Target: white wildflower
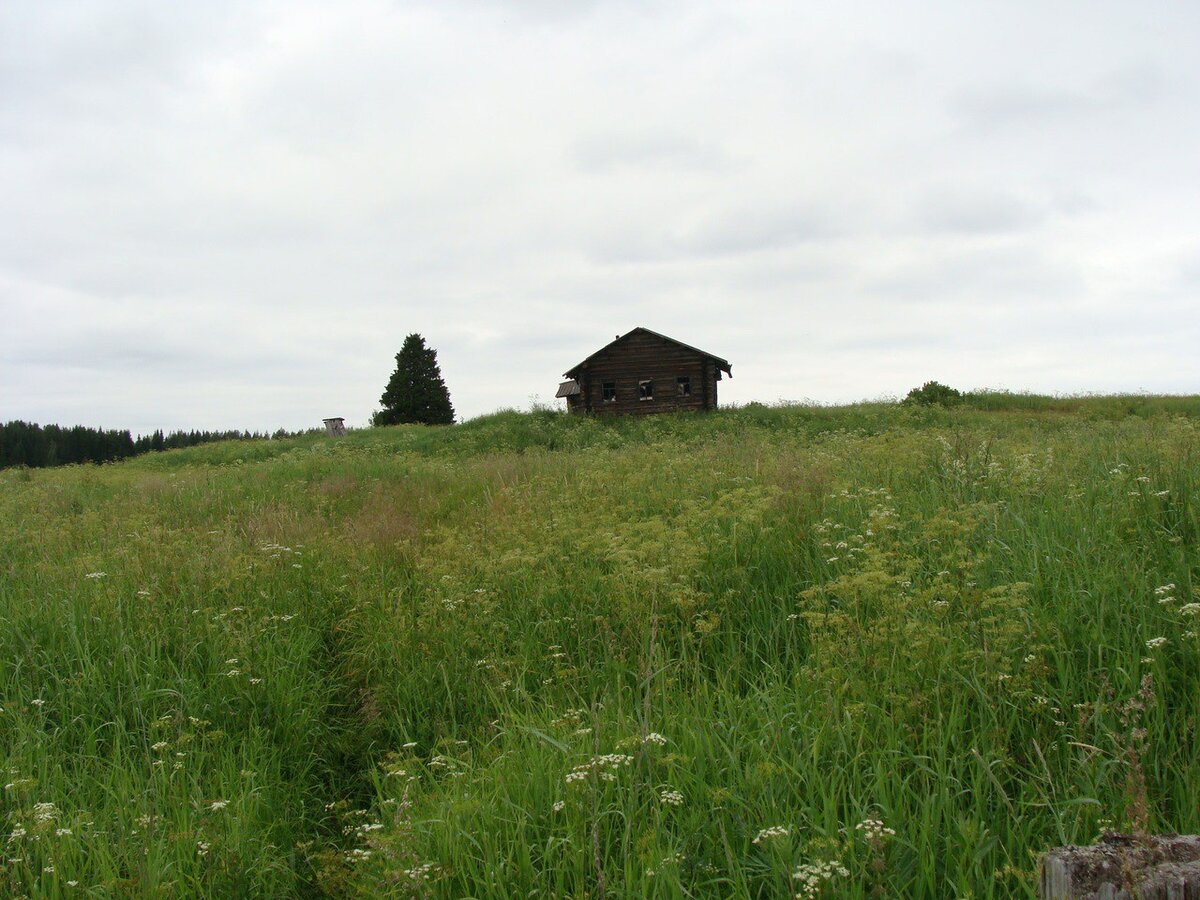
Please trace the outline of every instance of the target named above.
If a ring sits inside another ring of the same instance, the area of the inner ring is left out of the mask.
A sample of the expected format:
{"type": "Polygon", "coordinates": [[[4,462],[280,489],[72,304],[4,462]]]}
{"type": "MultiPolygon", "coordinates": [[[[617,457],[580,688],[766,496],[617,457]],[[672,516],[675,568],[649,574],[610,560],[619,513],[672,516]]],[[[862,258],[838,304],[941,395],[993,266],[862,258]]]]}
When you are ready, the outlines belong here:
{"type": "Polygon", "coordinates": [[[753,844],[758,845],[777,837],[785,837],[790,835],[791,831],[790,827],[782,825],[776,825],[760,830],[752,841],[753,844]]]}
{"type": "Polygon", "coordinates": [[[885,826],[881,819],[875,818],[868,818],[856,825],[856,830],[860,831],[865,839],[869,842],[873,843],[895,835],[895,831],[892,828],[885,826]]]}
{"type": "Polygon", "coordinates": [[[616,771],[623,767],[628,767],[633,762],[633,757],[623,754],[606,754],[593,757],[590,761],[576,766],[565,777],[567,784],[574,784],[583,782],[590,776],[594,775],[600,780],[608,782],[615,781],[617,776],[616,771]]]}
{"type": "Polygon", "coordinates": [[[1156,649],[1166,644],[1169,640],[1165,637],[1156,637],[1147,640],[1145,644],[1148,649],[1156,649]]]}
{"type": "Polygon", "coordinates": [[[678,807],[683,805],[684,801],[684,797],[682,793],[676,790],[670,789],[664,789],[660,791],[660,800],[663,804],[678,807]]]}
{"type": "Polygon", "coordinates": [[[817,897],[821,890],[823,882],[831,881],[834,877],[849,877],[849,870],[837,860],[828,860],[819,862],[800,865],[793,873],[792,877],[798,884],[799,890],[795,897],[804,900],[817,897]]]}
{"type": "Polygon", "coordinates": [[[55,804],[51,802],[43,802],[35,804],[33,808],[35,819],[40,823],[46,823],[54,820],[58,816],[58,811],[55,804]]]}

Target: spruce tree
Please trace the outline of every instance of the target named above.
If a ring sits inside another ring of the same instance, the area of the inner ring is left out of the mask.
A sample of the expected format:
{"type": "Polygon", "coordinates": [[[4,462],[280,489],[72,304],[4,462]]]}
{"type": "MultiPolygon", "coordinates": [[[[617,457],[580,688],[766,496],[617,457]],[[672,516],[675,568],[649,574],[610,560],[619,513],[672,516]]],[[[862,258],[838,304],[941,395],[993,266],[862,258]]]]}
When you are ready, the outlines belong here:
{"type": "Polygon", "coordinates": [[[423,336],[413,333],[406,338],[399,353],[395,357],[396,367],[381,397],[382,409],[373,415],[372,424],[379,426],[406,423],[439,424],[453,424],[454,411],[438,365],[436,350],[426,347],[423,336]]]}

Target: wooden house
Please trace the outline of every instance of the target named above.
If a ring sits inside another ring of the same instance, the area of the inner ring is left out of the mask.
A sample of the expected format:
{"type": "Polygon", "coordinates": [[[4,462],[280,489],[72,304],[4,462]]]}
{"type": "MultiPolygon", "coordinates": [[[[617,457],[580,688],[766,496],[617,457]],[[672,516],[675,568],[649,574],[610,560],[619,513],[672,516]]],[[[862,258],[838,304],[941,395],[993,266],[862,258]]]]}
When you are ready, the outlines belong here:
{"type": "Polygon", "coordinates": [[[732,377],[731,364],[726,360],[645,328],[638,327],[614,340],[565,373],[566,381],[560,384],[556,397],[565,399],[570,412],[606,414],[643,414],[691,410],[714,410],[717,405],[717,383],[724,373],[732,377]]]}

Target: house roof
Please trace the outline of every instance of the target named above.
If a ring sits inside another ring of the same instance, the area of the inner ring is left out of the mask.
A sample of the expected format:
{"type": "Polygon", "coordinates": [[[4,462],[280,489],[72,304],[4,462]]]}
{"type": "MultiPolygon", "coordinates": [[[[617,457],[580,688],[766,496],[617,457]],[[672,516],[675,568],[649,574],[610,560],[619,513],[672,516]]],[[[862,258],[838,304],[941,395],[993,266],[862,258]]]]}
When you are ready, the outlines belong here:
{"type": "Polygon", "coordinates": [[[578,382],[572,379],[561,383],[556,394],[556,399],[580,394],[581,390],[578,382]]]}
{"type": "Polygon", "coordinates": [[[719,369],[724,371],[732,377],[731,365],[727,360],[649,329],[639,326],[627,333],[618,337],[586,358],[571,369],[564,373],[564,377],[572,379],[576,378],[581,369],[588,365],[590,361],[631,336],[638,333],[644,333],[697,353],[714,361],[719,369]]]}

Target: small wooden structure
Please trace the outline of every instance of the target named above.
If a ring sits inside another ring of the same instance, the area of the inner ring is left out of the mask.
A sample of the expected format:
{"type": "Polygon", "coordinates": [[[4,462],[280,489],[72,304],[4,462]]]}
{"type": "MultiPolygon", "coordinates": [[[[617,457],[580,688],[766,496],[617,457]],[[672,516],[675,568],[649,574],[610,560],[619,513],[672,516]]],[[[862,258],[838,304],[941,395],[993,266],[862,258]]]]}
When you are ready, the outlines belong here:
{"type": "Polygon", "coordinates": [[[1068,846],[1050,851],[1043,860],[1040,883],[1041,900],[1200,900],[1200,835],[1137,835],[1106,833],[1098,844],[1084,847],[1068,846]]]}
{"type": "Polygon", "coordinates": [[[709,410],[717,407],[717,383],[724,373],[732,377],[731,364],[724,359],[643,327],[638,327],[614,340],[565,373],[568,380],[559,385],[556,397],[565,399],[570,412],[606,414],[643,414],[690,410],[709,410]]]}
{"type": "Polygon", "coordinates": [[[337,437],[344,436],[346,432],[343,417],[333,417],[322,419],[328,436],[337,437]]]}

